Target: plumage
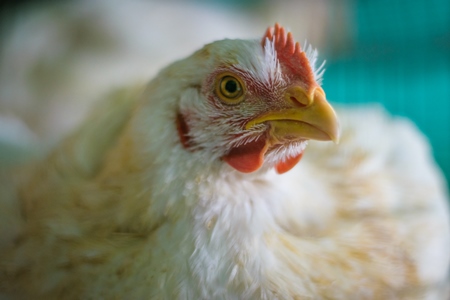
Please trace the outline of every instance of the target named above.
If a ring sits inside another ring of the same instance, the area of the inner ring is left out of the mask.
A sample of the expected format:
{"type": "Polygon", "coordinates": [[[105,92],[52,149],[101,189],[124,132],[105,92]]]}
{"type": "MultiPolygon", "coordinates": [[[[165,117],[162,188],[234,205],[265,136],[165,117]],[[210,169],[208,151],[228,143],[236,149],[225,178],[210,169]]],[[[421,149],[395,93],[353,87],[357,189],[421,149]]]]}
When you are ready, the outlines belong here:
{"type": "Polygon", "coordinates": [[[207,45],[187,58],[176,62],[164,69],[145,87],[133,87],[114,92],[101,102],[82,126],[53,150],[46,159],[3,175],[0,216],[0,297],[15,299],[396,299],[445,299],[447,291],[446,281],[450,256],[449,219],[444,183],[431,157],[427,142],[409,121],[390,117],[380,108],[337,108],[340,127],[320,85],[321,69],[316,67],[317,51],[302,49],[280,25],[268,29],[262,40],[224,40],[207,45]],[[338,144],[308,139],[339,140],[338,144]]]}

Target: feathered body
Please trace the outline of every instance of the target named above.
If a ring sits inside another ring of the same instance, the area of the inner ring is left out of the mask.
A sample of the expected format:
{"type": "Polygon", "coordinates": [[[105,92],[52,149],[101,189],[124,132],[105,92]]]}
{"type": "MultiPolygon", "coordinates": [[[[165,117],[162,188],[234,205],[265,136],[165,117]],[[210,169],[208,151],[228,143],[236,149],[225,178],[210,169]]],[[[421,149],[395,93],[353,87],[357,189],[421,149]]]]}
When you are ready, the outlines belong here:
{"type": "MultiPolygon", "coordinates": [[[[291,138],[291,132],[270,136],[268,130],[277,130],[278,120],[258,123],[250,127],[244,125],[272,109],[282,111],[286,102],[277,102],[295,84],[317,96],[321,73],[314,67],[315,51],[301,52],[279,26],[267,32],[262,47],[260,41],[223,40],[206,46],[188,58],[177,62],[165,69],[143,89],[119,90],[94,111],[81,128],[62,143],[43,161],[20,171],[2,185],[0,289],[6,299],[367,299],[443,299],[449,262],[449,218],[442,181],[432,162],[426,142],[409,122],[390,118],[380,109],[339,110],[342,134],[340,145],[310,141],[301,163],[288,172],[301,157],[306,146],[306,138],[291,138]],[[229,71],[245,83],[245,98],[241,103],[223,104],[213,87],[216,75],[229,71]],[[283,62],[280,44],[289,45],[290,53],[307,60],[305,75],[294,77],[283,62]]],[[[288,96],[285,100],[301,109],[304,101],[294,89],[294,100],[288,96]]]]}

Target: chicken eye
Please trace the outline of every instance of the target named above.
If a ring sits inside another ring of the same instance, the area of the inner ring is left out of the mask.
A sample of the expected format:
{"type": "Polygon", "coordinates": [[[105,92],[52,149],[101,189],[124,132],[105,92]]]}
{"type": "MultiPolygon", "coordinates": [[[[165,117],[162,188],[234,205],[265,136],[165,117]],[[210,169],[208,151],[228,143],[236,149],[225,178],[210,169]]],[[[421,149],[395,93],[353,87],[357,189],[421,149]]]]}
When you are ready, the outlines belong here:
{"type": "Polygon", "coordinates": [[[241,80],[236,77],[229,74],[222,74],[222,76],[219,76],[217,81],[216,88],[216,93],[223,103],[231,105],[240,103],[244,97],[244,88],[241,80]]]}

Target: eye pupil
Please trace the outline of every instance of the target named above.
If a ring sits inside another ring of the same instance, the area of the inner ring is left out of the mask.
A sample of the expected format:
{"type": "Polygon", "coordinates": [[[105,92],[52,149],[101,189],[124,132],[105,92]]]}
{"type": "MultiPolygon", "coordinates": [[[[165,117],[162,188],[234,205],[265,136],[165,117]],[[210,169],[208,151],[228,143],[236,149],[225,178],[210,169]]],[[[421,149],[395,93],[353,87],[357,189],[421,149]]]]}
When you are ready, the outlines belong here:
{"type": "Polygon", "coordinates": [[[225,85],[225,90],[230,93],[235,93],[238,89],[238,87],[236,81],[232,80],[228,80],[225,85]]]}

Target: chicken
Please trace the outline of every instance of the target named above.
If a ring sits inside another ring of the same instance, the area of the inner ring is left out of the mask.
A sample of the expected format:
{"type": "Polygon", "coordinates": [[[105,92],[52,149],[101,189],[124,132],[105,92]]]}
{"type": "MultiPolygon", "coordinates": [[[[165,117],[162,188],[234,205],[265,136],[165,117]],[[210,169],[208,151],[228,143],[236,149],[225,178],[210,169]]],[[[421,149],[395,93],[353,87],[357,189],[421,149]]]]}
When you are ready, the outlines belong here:
{"type": "Polygon", "coordinates": [[[317,51],[294,42],[292,34],[277,24],[268,29],[261,40],[223,40],[208,44],[188,58],[176,62],[164,69],[145,87],[131,87],[111,93],[72,135],[68,137],[43,160],[2,175],[0,203],[0,299],[445,299],[450,250],[449,218],[443,181],[431,158],[426,141],[407,120],[391,118],[379,108],[338,109],[341,125],[320,84],[324,66],[316,67],[317,51]],[[324,141],[339,141],[339,145],[324,141]]]}

